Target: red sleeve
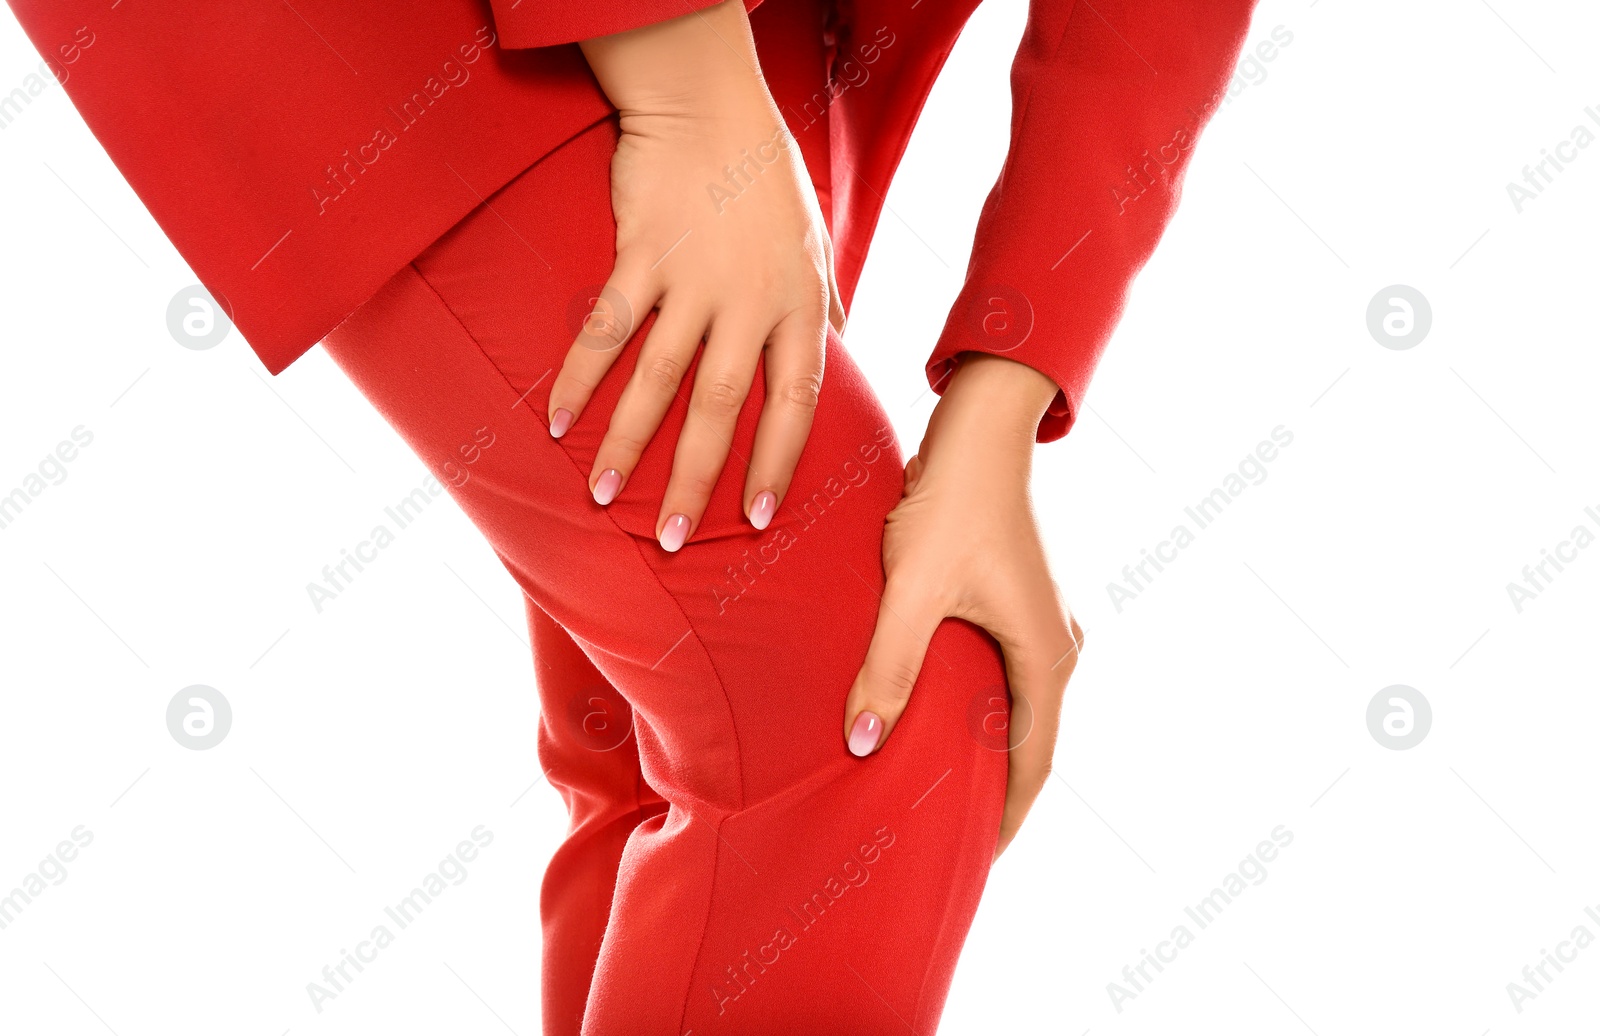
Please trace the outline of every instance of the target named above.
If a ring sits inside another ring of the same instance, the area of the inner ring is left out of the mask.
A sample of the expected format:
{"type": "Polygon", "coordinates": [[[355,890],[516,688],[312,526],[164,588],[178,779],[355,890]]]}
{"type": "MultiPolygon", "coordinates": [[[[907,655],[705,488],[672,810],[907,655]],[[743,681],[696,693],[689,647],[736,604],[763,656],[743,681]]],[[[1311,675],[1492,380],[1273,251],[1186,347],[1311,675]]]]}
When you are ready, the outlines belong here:
{"type": "MultiPolygon", "coordinates": [[[[597,2],[562,0],[490,0],[500,45],[507,48],[532,48],[571,43],[608,35],[677,17],[712,6],[722,0],[601,0],[597,2]]],[[[752,10],[761,0],[743,0],[747,10],[752,10]]]]}
{"type": "Polygon", "coordinates": [[[1200,131],[1221,102],[1250,20],[1254,0],[1035,0],[1012,71],[1013,111],[1009,155],[982,211],[966,278],[926,369],[931,387],[940,392],[963,350],[1005,355],[1047,374],[1061,389],[1038,429],[1038,442],[1057,440],[1070,428],[1100,355],[1119,317],[1130,283],[1152,252],[1178,201],[1181,178],[1200,131]]]}

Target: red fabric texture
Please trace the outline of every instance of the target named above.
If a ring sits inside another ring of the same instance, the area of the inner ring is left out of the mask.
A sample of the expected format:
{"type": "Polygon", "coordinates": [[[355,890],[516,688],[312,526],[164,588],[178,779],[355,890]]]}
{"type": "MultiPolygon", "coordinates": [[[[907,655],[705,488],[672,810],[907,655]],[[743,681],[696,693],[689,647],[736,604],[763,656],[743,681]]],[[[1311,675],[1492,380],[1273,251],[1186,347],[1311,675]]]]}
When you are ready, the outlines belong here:
{"type": "MultiPolygon", "coordinates": [[[[325,335],[328,352],[453,493],[529,597],[542,709],[539,756],[572,812],[572,829],[545,876],[545,1033],[933,1033],[988,871],[1003,800],[1006,758],[992,719],[1006,698],[999,651],[984,633],[954,620],[939,627],[910,707],[883,751],[859,761],[842,744],[842,705],[877,620],[882,520],[901,494],[900,452],[881,407],[832,332],[817,419],[789,496],[767,532],[752,531],[740,510],[743,476],[765,387],[759,371],[720,482],[692,543],[670,556],[654,542],[654,521],[687,405],[681,395],[618,501],[602,510],[589,497],[585,478],[625,379],[608,376],[579,422],[558,442],[543,424],[551,377],[615,254],[606,172],[616,133],[611,110],[571,41],[688,11],[654,0],[536,7],[528,0],[313,0],[240,6],[9,0],[15,12],[122,173],[273,374],[325,335]]],[[[1038,437],[1065,433],[1135,275],[1170,218],[1184,167],[1245,34],[1252,0],[1037,0],[1015,66],[1011,154],[984,210],[965,286],[926,368],[936,390],[961,350],[1001,353],[1045,371],[1063,389],[1038,437]]],[[[891,179],[931,84],[977,0],[768,0],[751,14],[764,71],[805,158],[833,236],[840,291],[850,301],[891,179]]]]}
{"type": "MultiPolygon", "coordinates": [[[[302,0],[291,4],[104,3],[99,0],[7,0],[118,168],[272,373],[283,370],[439,236],[521,172],[613,111],[571,41],[630,28],[706,6],[706,0],[614,0],[586,5],[514,0],[302,0]]],[[[1128,284],[1152,250],[1171,213],[1187,158],[1242,41],[1254,0],[1033,0],[1027,35],[1013,69],[1015,106],[1010,157],[984,211],[965,286],[927,365],[931,385],[942,389],[952,357],[964,350],[1005,353],[1050,375],[1063,391],[1040,427],[1041,441],[1063,435],[1121,309],[1128,284]]],[[[768,0],[751,14],[763,71],[815,173],[834,241],[841,292],[850,299],[893,173],[934,78],[978,0],[768,0]]]]}
{"type": "Polygon", "coordinates": [[[1249,24],[1252,0],[1107,0],[1035,3],[1012,72],[1013,111],[1010,150],[980,218],[966,280],[926,368],[930,385],[942,389],[958,353],[968,350],[1006,355],[1048,374],[1062,390],[1041,423],[1039,441],[1056,439],[1067,432],[1123,308],[1128,287],[1154,249],[1178,202],[1182,177],[1201,130],[1219,105],[1249,24]]]}
{"type": "MultiPolygon", "coordinates": [[[[933,1034],[991,863],[1006,786],[1004,672],[997,645],[976,627],[951,619],[938,628],[910,706],[884,749],[865,760],[848,754],[842,732],[845,697],[872,635],[882,587],[881,524],[902,493],[902,458],[885,413],[833,334],[814,429],[789,494],[766,532],[752,529],[742,515],[743,464],[725,469],[694,540],[677,553],[663,552],[652,533],[688,402],[681,395],[617,501],[602,509],[589,496],[586,478],[626,379],[608,377],[572,429],[555,441],[544,422],[551,379],[614,251],[607,173],[617,129],[607,120],[534,166],[407,266],[324,342],[330,355],[433,471],[491,543],[529,599],[541,697],[540,760],[571,808],[572,830],[547,871],[543,895],[545,1032],[551,1036],[828,1033],[933,1034]],[[557,239],[578,261],[546,267],[537,245],[557,239]]],[[[760,372],[732,443],[734,457],[749,457],[765,385],[760,372]]]]}
{"type": "MultiPolygon", "coordinates": [[[[545,47],[591,39],[670,19],[712,6],[721,0],[630,0],[606,3],[575,3],[557,0],[492,0],[494,19],[504,46],[516,48],[545,47]]],[[[762,0],[743,0],[747,10],[753,10],[762,0]]]]}

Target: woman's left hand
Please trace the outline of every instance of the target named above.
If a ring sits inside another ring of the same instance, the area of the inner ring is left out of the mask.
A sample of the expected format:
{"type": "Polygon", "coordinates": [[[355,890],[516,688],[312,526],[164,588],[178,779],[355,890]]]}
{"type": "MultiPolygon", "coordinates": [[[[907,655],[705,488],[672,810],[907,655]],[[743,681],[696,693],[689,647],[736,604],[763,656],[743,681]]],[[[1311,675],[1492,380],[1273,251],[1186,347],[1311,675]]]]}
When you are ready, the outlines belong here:
{"type": "Polygon", "coordinates": [[[1010,843],[1050,774],[1065,687],[1074,670],[1084,637],[1053,584],[1032,510],[1029,483],[1037,423],[1057,391],[1054,383],[1034,369],[1001,357],[966,353],[934,412],[918,454],[907,463],[904,497],[886,519],[883,552],[886,582],[875,632],[864,663],[847,699],[844,732],[849,749],[858,756],[870,755],[885,743],[908,702],[934,631],[945,617],[963,618],[987,630],[1001,646],[1012,700],[1008,784],[996,858],[1010,843]]]}

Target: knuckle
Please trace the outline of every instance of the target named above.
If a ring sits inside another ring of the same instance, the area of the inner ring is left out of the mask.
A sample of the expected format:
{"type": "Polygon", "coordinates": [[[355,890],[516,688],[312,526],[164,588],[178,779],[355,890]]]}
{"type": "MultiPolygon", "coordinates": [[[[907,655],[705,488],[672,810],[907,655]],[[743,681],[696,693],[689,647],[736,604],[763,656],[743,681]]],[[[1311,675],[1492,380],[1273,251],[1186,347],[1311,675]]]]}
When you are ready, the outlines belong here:
{"type": "Polygon", "coordinates": [[[631,324],[620,314],[601,304],[584,317],[580,330],[580,345],[586,349],[608,351],[624,345],[632,334],[631,324]]]}
{"type": "Polygon", "coordinates": [[[684,472],[676,477],[677,489],[692,499],[701,500],[708,499],[714,490],[718,477],[716,472],[697,470],[684,472]]]}
{"type": "Polygon", "coordinates": [[[599,377],[587,378],[577,374],[564,375],[564,380],[552,389],[552,397],[559,395],[578,395],[586,399],[593,394],[600,381],[599,377]]]}
{"type": "Polygon", "coordinates": [[[632,327],[615,316],[607,315],[595,318],[595,325],[592,333],[612,347],[622,347],[632,335],[632,327]]]}
{"type": "Polygon", "coordinates": [[[648,444],[648,438],[641,438],[626,432],[620,432],[613,430],[608,436],[603,446],[604,451],[630,458],[636,458],[640,456],[648,444]]]}
{"type": "Polygon", "coordinates": [[[917,678],[917,669],[905,660],[879,660],[874,663],[871,673],[871,682],[888,701],[897,706],[902,705],[910,698],[917,678]]]}
{"type": "Polygon", "coordinates": [[[568,357],[552,386],[552,398],[564,394],[577,394],[586,399],[598,385],[604,374],[605,368],[593,369],[582,361],[591,352],[578,345],[574,345],[569,351],[568,357]]]}
{"type": "Polygon", "coordinates": [[[701,386],[697,386],[697,405],[702,412],[711,418],[723,419],[737,414],[745,393],[739,386],[727,378],[713,377],[701,386]]]}
{"type": "Polygon", "coordinates": [[[814,411],[818,404],[821,387],[821,373],[791,379],[783,388],[781,397],[784,402],[798,410],[814,411]]]}
{"type": "Polygon", "coordinates": [[[684,374],[684,365],[677,359],[669,355],[662,355],[651,358],[642,368],[641,374],[653,386],[671,393],[676,392],[684,374]]]}

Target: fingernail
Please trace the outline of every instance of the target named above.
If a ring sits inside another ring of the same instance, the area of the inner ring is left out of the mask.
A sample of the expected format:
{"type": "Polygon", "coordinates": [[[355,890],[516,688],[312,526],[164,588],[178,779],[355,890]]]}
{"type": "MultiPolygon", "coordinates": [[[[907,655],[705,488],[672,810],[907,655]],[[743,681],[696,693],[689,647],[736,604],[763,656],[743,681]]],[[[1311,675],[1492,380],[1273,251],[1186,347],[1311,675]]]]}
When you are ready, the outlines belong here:
{"type": "Polygon", "coordinates": [[[749,519],[753,527],[758,530],[763,530],[768,527],[775,512],[776,502],[775,494],[770,491],[763,491],[757,495],[752,504],[749,519]]]}
{"type": "Polygon", "coordinates": [[[858,757],[864,757],[872,753],[877,746],[882,729],[882,721],[874,714],[868,711],[864,711],[859,714],[848,739],[848,747],[852,754],[858,757]]]}
{"type": "Polygon", "coordinates": [[[558,408],[552,417],[549,427],[551,436],[558,439],[562,437],[570,428],[575,416],[568,410],[564,408],[558,408]]]}
{"type": "Polygon", "coordinates": [[[662,548],[669,552],[675,552],[683,546],[689,532],[690,526],[689,518],[681,514],[674,514],[667,519],[659,538],[659,542],[662,548]]]}
{"type": "Polygon", "coordinates": [[[613,501],[620,491],[622,480],[620,473],[615,469],[608,469],[601,475],[594,488],[593,493],[595,501],[602,506],[607,505],[613,501]]]}

